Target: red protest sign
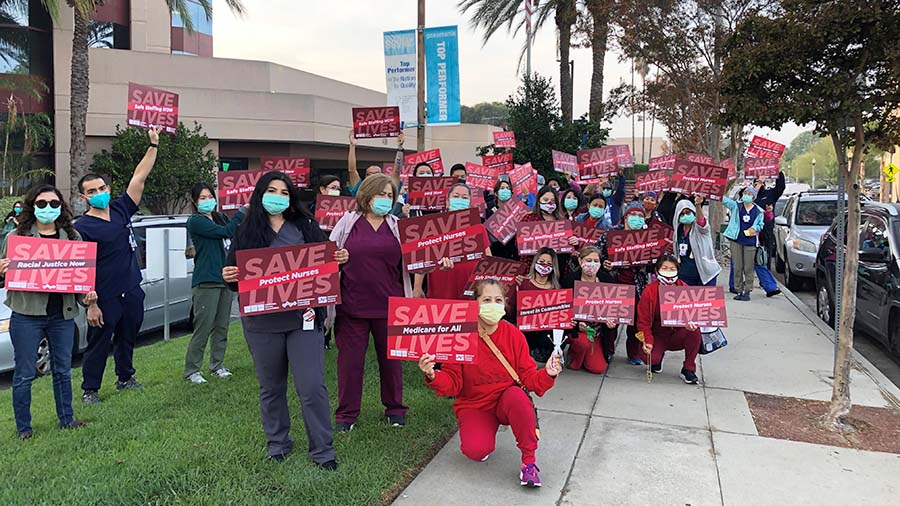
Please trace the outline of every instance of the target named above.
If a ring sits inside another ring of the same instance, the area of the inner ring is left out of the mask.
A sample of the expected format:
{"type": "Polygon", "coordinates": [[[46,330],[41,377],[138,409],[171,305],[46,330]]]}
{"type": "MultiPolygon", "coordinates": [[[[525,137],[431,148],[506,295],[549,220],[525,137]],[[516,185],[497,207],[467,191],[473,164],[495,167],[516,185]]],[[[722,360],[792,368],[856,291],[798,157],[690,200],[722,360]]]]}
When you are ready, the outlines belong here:
{"type": "Polygon", "coordinates": [[[690,323],[703,327],[727,327],[726,303],[723,286],[714,286],[710,287],[700,286],[659,286],[660,319],[663,327],[683,327],[690,323]]]}
{"type": "Polygon", "coordinates": [[[630,147],[627,145],[611,145],[610,147],[615,148],[616,158],[617,165],[622,168],[630,168],[634,167],[635,161],[633,156],[630,151],[630,147]]]}
{"type": "Polygon", "coordinates": [[[261,158],[260,167],[264,172],[275,171],[281,171],[290,177],[296,187],[301,188],[308,188],[310,185],[310,164],[308,158],[288,157],[271,157],[265,156],[261,158]]]}
{"type": "Polygon", "coordinates": [[[340,277],[338,264],[333,258],[337,247],[333,241],[303,245],[241,250],[237,251],[237,266],[242,277],[238,283],[240,312],[242,316],[249,316],[340,304],[340,277]]]}
{"type": "Polygon", "coordinates": [[[554,169],[557,172],[563,173],[575,177],[579,175],[578,157],[568,153],[552,150],[552,157],[554,169]]]}
{"type": "Polygon", "coordinates": [[[6,289],[14,291],[68,293],[86,293],[94,290],[96,273],[97,244],[93,242],[48,239],[10,234],[7,238],[7,257],[10,261],[6,275],[6,289]]]}
{"type": "Polygon", "coordinates": [[[745,158],[745,176],[749,178],[763,178],[761,179],[777,177],[780,170],[780,158],[745,158]]]}
{"type": "Polygon", "coordinates": [[[511,131],[493,131],[494,146],[500,148],[515,148],[516,144],[515,133],[511,131]]]}
{"type": "Polygon", "coordinates": [[[523,195],[531,193],[537,193],[537,179],[532,166],[530,162],[523,165],[515,165],[514,169],[508,174],[510,178],[510,182],[513,187],[513,193],[516,195],[523,195]]]}
{"type": "Polygon", "coordinates": [[[606,146],[604,147],[586,150],[579,150],[577,154],[580,171],[579,182],[586,183],[595,182],[599,179],[605,177],[609,177],[618,173],[619,167],[617,161],[616,146],[606,146]]]}
{"type": "Polygon", "coordinates": [[[678,158],[678,155],[674,154],[651,158],[649,161],[649,170],[652,171],[672,169],[674,166],[675,162],[678,158]]]}
{"type": "Polygon", "coordinates": [[[586,225],[582,223],[572,222],[573,236],[577,237],[579,242],[577,247],[579,248],[590,245],[596,245],[597,243],[606,231],[603,229],[586,225]]]}
{"type": "Polygon", "coordinates": [[[516,277],[526,275],[528,271],[528,265],[522,262],[493,256],[485,256],[479,260],[468,280],[462,295],[470,298],[473,294],[472,287],[476,282],[487,279],[492,279],[506,286],[510,286],[516,284],[516,277]]]}
{"type": "Polygon", "coordinates": [[[711,200],[717,200],[721,201],[728,184],[728,168],[683,160],[678,160],[672,173],[670,191],[690,195],[700,195],[711,200]]]}
{"type": "Polygon", "coordinates": [[[251,195],[255,187],[261,176],[268,171],[263,170],[248,170],[244,171],[238,171],[218,172],[217,177],[217,187],[219,208],[223,211],[233,211],[248,203],[251,195]]]}
{"type": "Polygon", "coordinates": [[[495,238],[503,244],[506,245],[517,232],[517,226],[523,217],[531,211],[523,202],[518,199],[513,199],[504,204],[485,221],[484,225],[487,231],[495,238]]]}
{"type": "Polygon", "coordinates": [[[493,190],[499,177],[499,169],[476,164],[470,162],[466,162],[466,184],[471,187],[486,190],[493,190]]]}
{"type": "Polygon", "coordinates": [[[569,289],[560,289],[556,290],[539,290],[517,291],[517,326],[522,331],[536,331],[573,328],[573,291],[569,289]]]}
{"type": "Polygon", "coordinates": [[[614,267],[626,267],[651,264],[665,254],[672,253],[673,228],[653,221],[650,227],[640,230],[611,230],[607,232],[607,249],[609,260],[614,267]]]}
{"type": "Polygon", "coordinates": [[[356,208],[356,199],[353,197],[333,196],[317,194],[316,199],[315,218],[322,230],[327,231],[333,230],[337,223],[347,212],[356,208]]]}
{"type": "Polygon", "coordinates": [[[574,319],[578,321],[634,325],[636,291],[635,285],[612,284],[608,283],[575,281],[574,290],[574,319]]]}
{"type": "Polygon", "coordinates": [[[156,126],[166,133],[175,134],[178,124],[178,108],[179,96],[171,92],[134,83],[129,83],[128,90],[127,115],[127,125],[134,127],[145,129],[156,126]]]}
{"type": "Polygon", "coordinates": [[[553,249],[558,253],[574,253],[574,247],[569,244],[569,238],[573,236],[572,222],[568,220],[555,220],[553,221],[527,222],[519,223],[517,229],[517,247],[521,255],[534,255],[541,247],[548,247],[553,249]]]}
{"type": "Polygon", "coordinates": [[[438,363],[475,363],[478,346],[478,320],[479,306],[476,301],[421,299],[390,297],[388,311],[388,339],[387,358],[394,359],[418,361],[423,354],[433,355],[438,363]]]}
{"type": "Polygon", "coordinates": [[[486,248],[484,229],[477,209],[470,208],[465,210],[433,214],[401,220],[399,226],[404,269],[411,273],[425,272],[434,269],[442,258],[449,258],[456,262],[460,262],[481,259],[486,248]]]}
{"type": "Polygon", "coordinates": [[[656,170],[656,171],[640,173],[635,174],[635,190],[640,193],[643,193],[649,191],[654,191],[658,192],[663,191],[667,191],[669,187],[670,176],[667,170],[656,170]]]}
{"type": "Polygon", "coordinates": [[[485,216],[487,207],[483,191],[473,191],[471,194],[470,207],[477,209],[481,218],[485,216]]]}
{"type": "Polygon", "coordinates": [[[686,153],[683,159],[688,161],[710,165],[716,165],[714,157],[705,154],[695,153],[686,153]]]}
{"type": "MultiPolygon", "coordinates": [[[[400,180],[402,184],[408,188],[409,177],[411,176],[413,172],[414,166],[405,164],[400,164],[400,180]]],[[[384,175],[392,176],[394,168],[394,162],[382,162],[382,171],[384,175]]]]}
{"type": "Polygon", "coordinates": [[[401,124],[399,107],[395,106],[387,106],[385,107],[374,107],[352,108],[352,113],[354,129],[354,137],[357,139],[374,138],[397,137],[401,132],[401,124]]]}
{"type": "Polygon", "coordinates": [[[432,168],[433,176],[439,176],[443,175],[444,171],[441,155],[439,149],[433,149],[404,156],[404,164],[414,167],[421,163],[427,163],[432,168]]]}
{"type": "Polygon", "coordinates": [[[781,158],[785,149],[786,145],[758,136],[754,136],[751,141],[747,151],[747,157],[768,158],[781,158]]]}
{"type": "Polygon", "coordinates": [[[447,194],[450,188],[458,182],[457,178],[449,177],[416,177],[414,176],[409,178],[409,188],[407,196],[410,209],[415,210],[444,210],[447,206],[447,194]]]}
{"type": "Polygon", "coordinates": [[[482,156],[482,165],[491,168],[498,169],[500,174],[505,174],[509,172],[513,169],[513,153],[502,153],[504,154],[482,156]]]}

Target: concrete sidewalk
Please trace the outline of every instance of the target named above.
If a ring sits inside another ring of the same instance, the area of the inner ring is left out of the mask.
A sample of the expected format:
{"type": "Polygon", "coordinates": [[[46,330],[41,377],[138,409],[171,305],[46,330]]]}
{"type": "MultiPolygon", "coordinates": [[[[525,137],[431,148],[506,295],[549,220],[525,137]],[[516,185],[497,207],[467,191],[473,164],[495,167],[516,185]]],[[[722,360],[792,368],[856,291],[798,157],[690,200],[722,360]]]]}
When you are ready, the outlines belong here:
{"type": "MultiPolygon", "coordinates": [[[[543,483],[542,489],[526,489],[518,485],[519,453],[508,427],[501,427],[495,452],[486,463],[471,462],[460,453],[458,435],[451,440],[394,503],[400,505],[554,505],[693,505],[884,505],[900,503],[900,455],[864,451],[759,437],[744,392],[822,400],[830,400],[833,351],[830,331],[792,294],[767,299],[757,288],[750,303],[728,301],[728,346],[700,360],[701,387],[685,385],[678,376],[684,353],[667,353],[662,374],[655,375],[652,385],[646,382],[646,368],[628,365],[624,357],[624,343],[620,339],[615,357],[605,377],[567,369],[547,396],[537,400],[543,435],[537,455],[543,483]]],[[[853,404],[897,408],[900,391],[857,353],[851,388],[853,404]]]]}

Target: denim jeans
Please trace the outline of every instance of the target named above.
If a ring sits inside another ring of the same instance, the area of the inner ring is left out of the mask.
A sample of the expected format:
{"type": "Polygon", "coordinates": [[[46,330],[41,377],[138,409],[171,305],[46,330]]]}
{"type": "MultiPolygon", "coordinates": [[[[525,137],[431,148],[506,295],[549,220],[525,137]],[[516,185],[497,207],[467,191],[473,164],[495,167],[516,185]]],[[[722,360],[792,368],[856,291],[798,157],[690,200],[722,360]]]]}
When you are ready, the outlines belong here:
{"type": "Polygon", "coordinates": [[[17,430],[20,433],[32,431],[31,424],[31,385],[37,373],[36,367],[39,345],[42,337],[46,336],[49,344],[51,360],[52,382],[57,414],[61,426],[66,426],[74,422],[72,403],[71,362],[75,331],[75,320],[65,320],[62,315],[48,316],[30,316],[12,312],[9,333],[13,345],[15,365],[12,384],[13,406],[17,430]]]}

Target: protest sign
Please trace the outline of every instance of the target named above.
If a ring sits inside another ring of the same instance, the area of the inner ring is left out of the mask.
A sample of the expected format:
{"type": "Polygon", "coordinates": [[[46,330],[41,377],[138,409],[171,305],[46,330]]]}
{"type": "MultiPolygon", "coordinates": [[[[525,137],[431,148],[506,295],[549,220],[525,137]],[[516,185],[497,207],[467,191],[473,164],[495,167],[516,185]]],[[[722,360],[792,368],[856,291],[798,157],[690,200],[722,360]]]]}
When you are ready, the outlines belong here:
{"type": "Polygon", "coordinates": [[[569,244],[569,239],[573,236],[572,221],[568,220],[555,220],[551,221],[527,222],[519,223],[517,229],[517,244],[520,255],[534,255],[541,247],[548,247],[553,249],[558,253],[574,253],[574,247],[569,244]]]}
{"type": "Polygon", "coordinates": [[[515,165],[513,170],[509,174],[510,182],[513,188],[513,195],[526,195],[530,193],[536,194],[538,190],[537,178],[530,162],[523,165],[515,165]]]}
{"type": "Polygon", "coordinates": [[[388,301],[387,350],[387,357],[393,359],[417,361],[425,354],[434,355],[437,363],[474,363],[479,345],[478,326],[479,304],[475,301],[470,301],[390,297],[388,301]]]}
{"type": "Polygon", "coordinates": [[[574,281],[574,319],[578,321],[602,323],[634,325],[636,290],[634,285],[613,284],[609,283],[574,281]]]}
{"type": "Polygon", "coordinates": [[[461,116],[458,38],[457,26],[445,26],[424,28],[424,47],[426,71],[425,83],[419,85],[427,85],[427,122],[428,126],[459,125],[461,116]]]}
{"type": "Polygon", "coordinates": [[[449,177],[409,177],[409,188],[407,196],[408,202],[411,210],[445,210],[447,206],[447,195],[450,187],[459,182],[457,178],[449,177]]]}
{"type": "Polygon", "coordinates": [[[759,136],[754,136],[751,141],[747,151],[747,157],[768,158],[781,158],[785,150],[785,145],[759,136]]]}
{"type": "Polygon", "coordinates": [[[128,88],[127,117],[127,126],[145,129],[157,127],[163,132],[172,134],[176,132],[178,124],[178,108],[179,96],[171,92],[134,83],[129,83],[128,88]]]}
{"type": "Polygon", "coordinates": [[[441,156],[439,149],[432,149],[419,153],[409,154],[404,157],[404,164],[414,167],[421,163],[427,163],[431,168],[434,176],[442,176],[444,172],[444,169],[441,156]]]}
{"type": "Polygon", "coordinates": [[[618,167],[623,168],[631,168],[635,166],[635,161],[633,156],[628,145],[612,145],[608,147],[615,148],[616,160],[618,167]]]}
{"type": "Polygon", "coordinates": [[[336,196],[317,194],[316,199],[315,218],[322,230],[327,231],[333,230],[338,221],[349,211],[356,208],[356,200],[354,197],[336,196]]]}
{"type": "Polygon", "coordinates": [[[218,203],[220,211],[233,211],[238,209],[249,202],[250,197],[260,177],[268,171],[263,170],[248,170],[244,171],[239,171],[217,172],[217,183],[218,203]]]}
{"type": "Polygon", "coordinates": [[[399,106],[401,122],[407,127],[415,127],[418,121],[417,114],[417,35],[415,30],[403,30],[399,31],[384,32],[383,38],[387,100],[387,105],[399,106]]]}
{"type": "Polygon", "coordinates": [[[512,199],[500,207],[485,221],[484,225],[487,231],[495,238],[503,244],[507,244],[516,233],[518,224],[524,216],[531,211],[526,204],[517,199],[512,199]]]}
{"type": "Polygon", "coordinates": [[[614,267],[627,267],[651,264],[663,255],[672,253],[672,247],[673,229],[667,225],[656,222],[652,222],[650,227],[640,230],[611,230],[607,232],[607,248],[609,260],[614,267]]]}
{"type": "Polygon", "coordinates": [[[780,158],[745,158],[745,177],[750,178],[759,178],[761,179],[777,177],[780,170],[780,158]]]}
{"type": "Polygon", "coordinates": [[[513,168],[513,157],[512,153],[502,153],[504,154],[482,156],[482,165],[490,168],[497,169],[499,174],[505,174],[510,172],[513,168]]]}
{"type": "Polygon", "coordinates": [[[516,144],[515,133],[511,131],[493,131],[494,146],[500,148],[515,148],[516,144]]]}
{"type": "MultiPolygon", "coordinates": [[[[413,172],[414,166],[403,163],[400,166],[400,175],[399,177],[402,185],[408,189],[409,179],[413,172]]],[[[382,171],[385,175],[392,176],[394,169],[394,162],[382,162],[382,171]]]]}
{"type": "Polygon", "coordinates": [[[727,169],[728,171],[728,180],[731,181],[737,178],[737,173],[735,164],[734,159],[730,158],[726,158],[721,161],[719,165],[727,169]]]}
{"type": "Polygon", "coordinates": [[[481,218],[485,218],[487,206],[486,204],[484,192],[479,190],[475,190],[471,192],[470,207],[477,209],[481,218]]]}
{"type": "Polygon", "coordinates": [[[271,157],[265,156],[260,158],[260,167],[264,172],[275,171],[281,171],[290,177],[296,187],[301,188],[308,188],[310,185],[310,166],[308,158],[288,157],[271,157]]]}
{"type": "Polygon", "coordinates": [[[461,262],[480,259],[488,246],[478,210],[473,207],[465,210],[433,214],[400,220],[399,229],[404,269],[411,273],[427,272],[434,269],[442,258],[449,258],[455,262],[461,262]]]}
{"type": "Polygon", "coordinates": [[[656,170],[658,171],[647,172],[635,174],[635,190],[640,193],[651,191],[659,192],[668,190],[670,182],[670,176],[667,170],[656,170]]]}
{"type": "Polygon", "coordinates": [[[590,245],[596,245],[597,243],[606,231],[604,229],[586,225],[582,223],[572,222],[573,236],[577,237],[579,242],[576,248],[579,248],[590,245]]]}
{"type": "Polygon", "coordinates": [[[721,201],[728,184],[728,168],[683,160],[678,160],[671,176],[670,187],[669,191],[690,195],[700,195],[711,200],[721,201]]]}
{"type": "Polygon", "coordinates": [[[386,107],[374,107],[352,108],[352,113],[354,129],[354,137],[358,139],[396,137],[401,133],[401,123],[399,106],[388,106],[386,107]]]}
{"type": "Polygon", "coordinates": [[[528,271],[528,265],[517,260],[513,260],[492,256],[483,256],[477,263],[465,286],[462,296],[467,297],[472,297],[473,293],[472,288],[475,283],[482,280],[489,279],[495,280],[504,285],[504,287],[515,285],[517,276],[525,276],[528,271]]]}
{"type": "Polygon", "coordinates": [[[673,168],[676,160],[678,159],[678,155],[672,154],[673,155],[668,155],[656,157],[650,159],[648,167],[650,171],[665,170],[673,168]]]}
{"type": "Polygon", "coordinates": [[[710,165],[716,165],[715,160],[713,157],[706,154],[694,153],[685,153],[683,160],[710,165]]]}
{"type": "Polygon", "coordinates": [[[96,273],[97,243],[90,242],[39,238],[9,234],[7,238],[7,257],[10,261],[5,278],[5,286],[8,290],[15,291],[66,293],[86,293],[94,290],[96,273]]]}
{"type": "Polygon", "coordinates": [[[552,157],[554,169],[556,171],[574,177],[578,177],[579,173],[578,157],[568,153],[552,150],[552,157]]]}
{"type": "Polygon", "coordinates": [[[659,287],[660,318],[663,327],[685,327],[689,322],[700,327],[727,327],[727,321],[725,295],[723,286],[664,286],[659,287]]]}
{"type": "Polygon", "coordinates": [[[603,146],[605,147],[578,151],[577,155],[580,173],[579,182],[586,183],[596,182],[599,178],[609,177],[617,174],[619,169],[617,161],[617,154],[615,146],[603,146]]]}
{"type": "Polygon", "coordinates": [[[492,168],[476,164],[470,162],[466,162],[466,183],[469,187],[492,191],[499,177],[499,170],[496,168],[492,168]]]}
{"type": "Polygon", "coordinates": [[[573,291],[569,289],[560,289],[556,290],[539,290],[517,291],[517,326],[522,332],[573,328],[573,291]]]}
{"type": "Polygon", "coordinates": [[[298,310],[341,303],[339,265],[334,259],[336,245],[332,241],[305,245],[241,250],[237,251],[237,264],[241,278],[238,283],[239,304],[241,316],[248,316],[298,310]]]}

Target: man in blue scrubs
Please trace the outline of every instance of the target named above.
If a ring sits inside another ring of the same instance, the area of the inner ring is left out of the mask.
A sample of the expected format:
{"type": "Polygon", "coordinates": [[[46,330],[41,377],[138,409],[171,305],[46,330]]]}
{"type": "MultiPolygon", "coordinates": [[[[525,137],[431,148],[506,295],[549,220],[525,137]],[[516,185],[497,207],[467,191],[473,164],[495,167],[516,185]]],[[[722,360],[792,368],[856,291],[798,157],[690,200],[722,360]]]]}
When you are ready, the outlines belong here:
{"type": "Polygon", "coordinates": [[[134,390],[143,388],[134,378],[133,353],[137,335],[143,321],[144,311],[144,293],[141,288],[142,276],[137,262],[136,244],[131,225],[131,217],[137,212],[147,178],[156,161],[159,136],[157,129],[151,129],[149,133],[150,145],[144,157],[136,168],[125,194],[111,201],[109,186],[101,175],[87,174],[78,181],[78,189],[81,199],[88,203],[89,209],[74,225],[84,240],[97,243],[96,282],[98,301],[87,309],[88,331],[88,345],[83,358],[83,402],[94,405],[100,402],[99,393],[108,356],[112,348],[117,378],[116,390],[134,390]]]}

